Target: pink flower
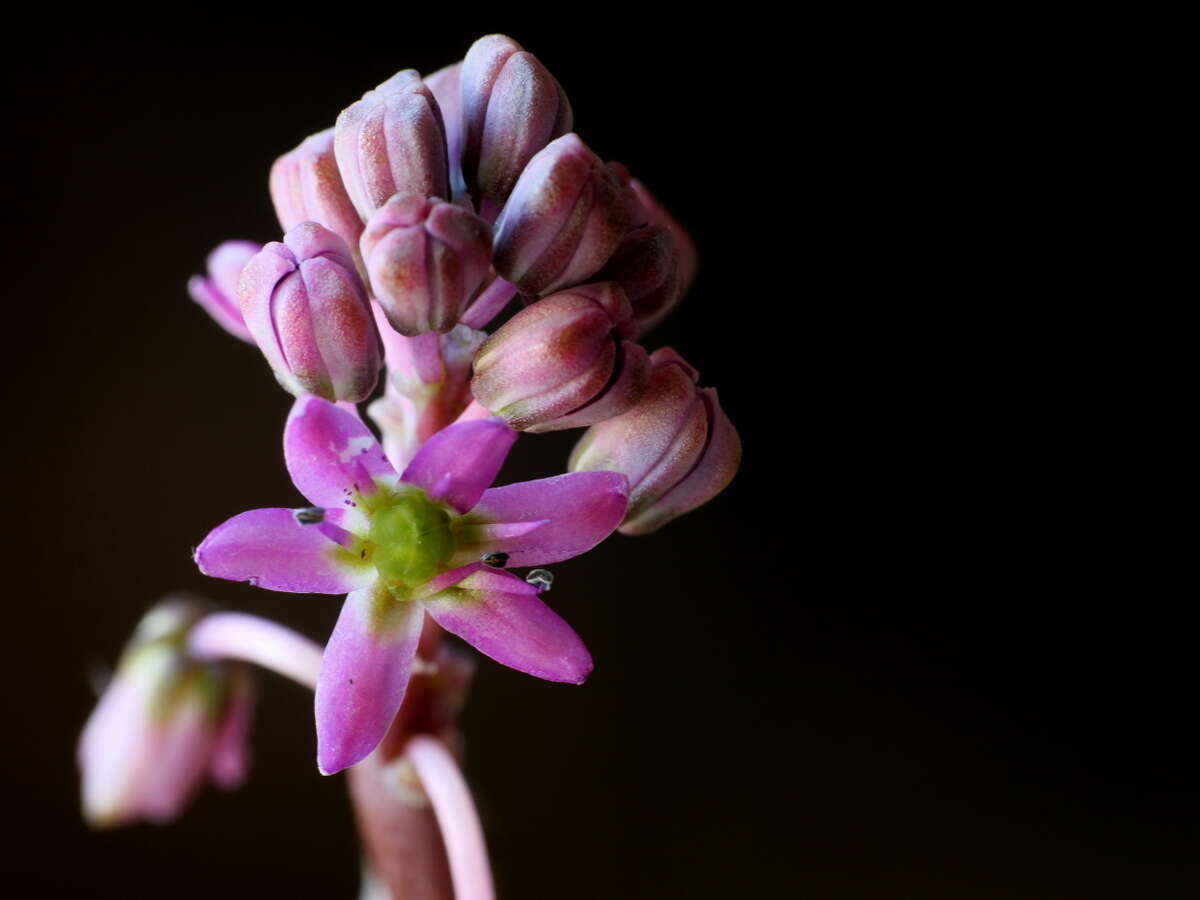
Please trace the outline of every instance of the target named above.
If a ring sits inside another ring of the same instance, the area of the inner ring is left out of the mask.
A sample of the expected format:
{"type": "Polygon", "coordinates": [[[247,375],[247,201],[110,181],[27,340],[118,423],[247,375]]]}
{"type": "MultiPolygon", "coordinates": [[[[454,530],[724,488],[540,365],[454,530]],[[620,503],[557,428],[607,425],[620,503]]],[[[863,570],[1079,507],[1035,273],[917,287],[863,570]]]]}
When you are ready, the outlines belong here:
{"type": "Polygon", "coordinates": [[[244,780],[248,767],[247,735],[253,706],[252,687],[247,672],[237,663],[201,662],[183,649],[187,633],[205,611],[195,603],[168,600],[146,614],[126,649],[115,674],[85,726],[77,749],[82,778],[82,802],[85,818],[96,827],[120,825],[141,819],[160,823],[177,817],[207,774],[222,787],[234,788],[244,780]]]}
{"type": "Polygon", "coordinates": [[[195,553],[203,573],[279,591],[348,594],[325,653],[316,691],[319,768],[327,774],[364,759],[381,740],[403,699],[425,614],[498,662],[547,680],[580,684],[592,669],[591,657],[578,635],[538,598],[539,589],[496,565],[537,566],[571,558],[595,546],[620,524],[629,501],[626,477],[612,472],[583,472],[489,489],[517,435],[500,420],[484,419],[456,423],[432,436],[398,476],[371,432],[355,415],[319,398],[307,395],[296,400],[284,433],[285,460],[294,484],[314,506],[302,509],[257,509],[237,515],[212,531],[195,553]]]}

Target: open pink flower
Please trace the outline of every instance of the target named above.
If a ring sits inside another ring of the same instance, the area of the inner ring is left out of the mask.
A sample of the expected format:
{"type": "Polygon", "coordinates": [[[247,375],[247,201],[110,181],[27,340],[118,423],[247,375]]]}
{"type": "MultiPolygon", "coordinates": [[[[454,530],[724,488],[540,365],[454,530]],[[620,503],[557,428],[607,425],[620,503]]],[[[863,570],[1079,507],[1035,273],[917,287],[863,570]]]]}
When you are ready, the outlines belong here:
{"type": "Polygon", "coordinates": [[[433,435],[398,476],[370,431],[355,415],[319,398],[304,395],[295,403],[284,433],[285,460],[294,484],[314,506],[302,509],[257,509],[237,515],[212,531],[196,551],[196,561],[204,573],[284,592],[349,593],[326,649],[316,691],[319,768],[334,773],[365,758],[383,737],[404,696],[425,614],[501,664],[553,681],[581,683],[592,669],[591,657],[578,635],[538,598],[539,589],[495,565],[530,566],[565,560],[592,548],[619,526],[628,505],[628,485],[624,475],[600,471],[581,472],[489,489],[517,435],[497,418],[459,422],[433,435]]]}

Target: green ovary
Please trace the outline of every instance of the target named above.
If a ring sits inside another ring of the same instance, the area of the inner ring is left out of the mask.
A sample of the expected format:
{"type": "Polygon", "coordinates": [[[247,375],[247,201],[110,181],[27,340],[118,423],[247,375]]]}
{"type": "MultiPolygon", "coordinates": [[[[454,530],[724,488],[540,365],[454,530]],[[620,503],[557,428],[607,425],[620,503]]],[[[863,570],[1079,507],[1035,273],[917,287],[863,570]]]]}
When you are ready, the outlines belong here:
{"type": "Polygon", "coordinates": [[[374,546],[373,562],[383,579],[390,584],[399,583],[415,587],[429,580],[441,571],[453,552],[455,544],[448,513],[417,489],[396,495],[386,506],[375,511],[372,516],[369,537],[374,546]]]}

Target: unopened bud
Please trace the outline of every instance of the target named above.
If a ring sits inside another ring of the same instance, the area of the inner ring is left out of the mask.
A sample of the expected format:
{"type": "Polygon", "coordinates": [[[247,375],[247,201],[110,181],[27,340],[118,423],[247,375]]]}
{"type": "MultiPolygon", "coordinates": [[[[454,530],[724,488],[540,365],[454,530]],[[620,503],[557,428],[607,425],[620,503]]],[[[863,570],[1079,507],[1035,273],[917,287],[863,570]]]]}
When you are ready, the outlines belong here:
{"type": "Polygon", "coordinates": [[[207,276],[193,276],[188,283],[188,290],[193,299],[223,328],[231,334],[249,343],[255,342],[244,322],[239,305],[237,289],[241,271],[249,260],[261,250],[261,245],[246,241],[228,241],[221,244],[207,257],[207,276]]]}
{"type": "Polygon", "coordinates": [[[698,266],[698,253],[695,241],[690,234],[666,208],[655,197],[641,181],[633,178],[630,182],[630,187],[645,212],[648,223],[668,228],[672,234],[679,252],[680,294],[686,294],[694,282],[698,266]]]}
{"type": "Polygon", "coordinates": [[[679,271],[679,252],[672,232],[664,226],[647,225],[630,232],[604,267],[596,275],[597,280],[614,281],[620,284],[629,298],[633,311],[633,322],[639,334],[645,334],[668,314],[680,298],[681,282],[679,271]]]}
{"type": "Polygon", "coordinates": [[[629,207],[624,189],[613,172],[573,133],[559,137],[534,156],[522,173],[495,226],[494,264],[498,273],[526,294],[537,296],[587,280],[605,264],[631,226],[629,207]]]}
{"type": "Polygon", "coordinates": [[[311,393],[329,400],[362,401],[374,389],[382,362],[382,347],[364,287],[355,270],[348,247],[340,237],[316,223],[305,222],[288,231],[282,243],[271,242],[245,266],[238,288],[244,320],[282,385],[293,394],[311,393]]]}
{"type": "Polygon", "coordinates": [[[341,237],[351,249],[355,249],[363,229],[363,222],[350,199],[339,172],[334,152],[334,130],[330,128],[307,138],[295,149],[277,159],[270,172],[269,187],[275,210],[283,231],[287,232],[303,222],[309,221],[318,223],[341,237]]]}
{"type": "Polygon", "coordinates": [[[491,258],[490,229],[482,219],[470,211],[437,198],[428,199],[418,194],[396,194],[373,214],[360,242],[362,256],[375,296],[394,329],[405,336],[414,336],[430,331],[445,333],[457,324],[489,270],[491,258]]]}
{"type": "Polygon", "coordinates": [[[462,61],[443,68],[425,77],[424,82],[437,101],[445,130],[451,193],[453,199],[457,200],[465,190],[461,168],[462,162],[463,136],[460,90],[460,78],[462,67],[462,61]]]}
{"type": "Polygon", "coordinates": [[[698,373],[671,349],[663,348],[650,355],[651,369],[646,392],[637,405],[624,414],[590,427],[571,453],[569,471],[605,470],[623,473],[629,480],[630,500],[626,518],[619,530],[628,535],[646,534],[713,498],[732,480],[740,463],[741,447],[739,436],[720,406],[715,389],[697,389],[698,373]]]}
{"type": "Polygon", "coordinates": [[[342,112],[336,122],[334,147],[338,167],[350,198],[364,222],[391,197],[398,193],[414,193],[424,196],[449,197],[446,133],[436,99],[415,70],[405,70],[398,73],[342,112]]]}
{"type": "Polygon", "coordinates": [[[631,309],[622,289],[614,283],[585,285],[552,295],[523,309],[501,327],[481,349],[476,361],[472,389],[478,403],[505,419],[515,429],[540,432],[594,424],[626,411],[636,402],[644,388],[648,365],[645,349],[628,340],[631,309]]]}
{"type": "Polygon", "coordinates": [[[534,155],[554,139],[570,131],[573,124],[572,110],[564,91],[544,65],[510,38],[497,34],[482,37],[472,45],[463,61],[460,79],[461,112],[463,124],[463,169],[467,190],[472,193],[484,218],[492,222],[513,189],[521,173],[534,155]]]}

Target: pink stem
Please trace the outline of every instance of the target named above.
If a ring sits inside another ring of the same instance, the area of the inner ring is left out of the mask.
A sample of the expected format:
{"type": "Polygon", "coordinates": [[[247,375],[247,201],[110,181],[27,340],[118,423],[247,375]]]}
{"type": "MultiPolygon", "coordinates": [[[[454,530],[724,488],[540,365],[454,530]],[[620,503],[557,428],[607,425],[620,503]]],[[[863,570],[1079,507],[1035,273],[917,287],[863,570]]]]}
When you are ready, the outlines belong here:
{"type": "Polygon", "coordinates": [[[434,332],[427,332],[409,339],[414,367],[419,378],[427,384],[436,384],[441,382],[445,376],[444,365],[441,348],[440,335],[434,332]]]}
{"type": "Polygon", "coordinates": [[[457,900],[494,900],[494,891],[486,847],[481,827],[469,789],[452,755],[441,741],[426,735],[417,735],[407,743],[404,754],[413,766],[432,804],[446,850],[457,900]]]}
{"type": "Polygon", "coordinates": [[[315,689],[324,649],[311,640],[275,622],[248,614],[232,612],[218,612],[205,617],[190,630],[187,649],[199,659],[237,659],[253,663],[289,678],[311,689],[315,689]]]}
{"type": "Polygon", "coordinates": [[[517,287],[501,277],[497,276],[474,301],[461,318],[459,322],[480,331],[510,302],[517,292],[517,287]]]}

